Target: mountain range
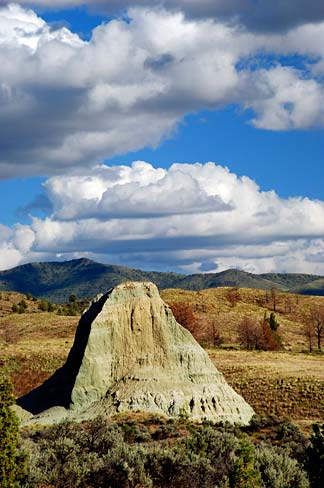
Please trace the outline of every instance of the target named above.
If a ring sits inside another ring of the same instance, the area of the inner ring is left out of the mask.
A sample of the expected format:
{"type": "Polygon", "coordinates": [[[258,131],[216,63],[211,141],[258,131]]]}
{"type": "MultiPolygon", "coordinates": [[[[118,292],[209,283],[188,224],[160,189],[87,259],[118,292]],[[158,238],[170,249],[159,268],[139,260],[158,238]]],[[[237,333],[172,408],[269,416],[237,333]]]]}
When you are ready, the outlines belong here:
{"type": "Polygon", "coordinates": [[[275,288],[279,290],[312,295],[324,295],[324,277],[317,275],[286,273],[282,274],[268,273],[258,275],[235,269],[231,269],[217,273],[187,275],[170,272],[143,271],[122,266],[98,263],[88,259],[82,258],[64,262],[47,262],[26,264],[0,272],[0,290],[17,291],[23,293],[30,293],[35,297],[48,299],[57,303],[66,302],[71,294],[75,294],[78,298],[95,296],[124,281],[153,281],[160,289],[173,288],[179,288],[189,290],[199,290],[224,286],[233,286],[268,290],[275,288]]]}

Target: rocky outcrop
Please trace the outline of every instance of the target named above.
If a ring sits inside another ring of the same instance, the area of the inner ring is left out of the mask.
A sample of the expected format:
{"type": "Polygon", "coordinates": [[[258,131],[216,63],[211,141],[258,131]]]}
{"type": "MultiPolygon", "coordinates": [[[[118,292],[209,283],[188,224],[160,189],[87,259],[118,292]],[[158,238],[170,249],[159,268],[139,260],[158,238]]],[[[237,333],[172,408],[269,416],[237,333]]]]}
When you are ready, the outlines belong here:
{"type": "Polygon", "coordinates": [[[91,418],[99,414],[112,414],[129,411],[142,411],[159,413],[174,417],[184,415],[196,420],[228,421],[234,423],[247,424],[254,413],[252,409],[226,382],[223,376],[214,366],[205,352],[186,329],[177,323],[170,309],[162,300],[155,285],[151,283],[129,282],[118,286],[96,299],[80,319],[74,343],[65,365],[40,387],[18,400],[18,405],[33,414],[48,417],[52,411],[78,418],[91,418]]]}

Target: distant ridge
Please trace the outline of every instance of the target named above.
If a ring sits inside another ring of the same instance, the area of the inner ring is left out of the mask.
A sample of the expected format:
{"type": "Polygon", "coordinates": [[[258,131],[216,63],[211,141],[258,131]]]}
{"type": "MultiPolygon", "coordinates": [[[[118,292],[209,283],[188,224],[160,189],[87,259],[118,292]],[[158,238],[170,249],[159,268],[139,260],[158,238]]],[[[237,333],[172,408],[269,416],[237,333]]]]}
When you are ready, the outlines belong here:
{"type": "Polygon", "coordinates": [[[153,281],[159,289],[178,288],[189,290],[199,290],[224,286],[233,286],[268,290],[275,288],[284,291],[291,291],[295,293],[314,295],[324,295],[324,276],[300,274],[279,274],[271,273],[258,275],[235,269],[231,269],[217,273],[187,275],[169,272],[144,271],[116,265],[98,263],[88,259],[82,258],[64,262],[52,262],[32,263],[19,266],[12,269],[0,272],[0,290],[7,290],[25,293],[31,293],[38,298],[45,298],[58,303],[67,301],[70,295],[74,293],[78,297],[92,297],[125,281],[153,281]]]}

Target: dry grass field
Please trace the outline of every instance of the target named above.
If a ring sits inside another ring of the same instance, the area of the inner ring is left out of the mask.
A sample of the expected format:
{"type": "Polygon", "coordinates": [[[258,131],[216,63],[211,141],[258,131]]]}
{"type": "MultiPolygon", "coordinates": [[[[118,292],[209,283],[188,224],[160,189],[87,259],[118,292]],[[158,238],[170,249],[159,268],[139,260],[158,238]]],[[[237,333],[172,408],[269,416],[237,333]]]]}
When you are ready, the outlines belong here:
{"type": "Polygon", "coordinates": [[[304,430],[308,430],[312,423],[324,421],[324,356],[311,354],[284,352],[252,351],[233,351],[214,349],[208,351],[213,362],[224,375],[230,385],[247,400],[259,415],[266,415],[273,414],[279,417],[289,417],[304,430]]]}
{"type": "Polygon", "coordinates": [[[44,312],[39,309],[40,301],[27,300],[23,294],[2,291],[0,301],[0,372],[7,374],[12,378],[16,395],[20,396],[41,383],[47,378],[59,367],[64,363],[72,343],[79,316],[61,316],[54,312],[44,312]],[[16,313],[12,312],[12,306],[21,302],[21,300],[25,300],[27,307],[25,313],[16,313]]]}
{"type": "MultiPolygon", "coordinates": [[[[221,326],[221,333],[226,343],[223,347],[208,349],[208,353],[217,367],[225,376],[230,385],[247,400],[259,415],[275,414],[281,417],[287,416],[307,431],[312,423],[322,421],[324,417],[324,354],[307,354],[307,342],[303,332],[303,317],[313,305],[324,305],[324,298],[281,294],[277,294],[276,314],[285,349],[277,352],[237,350],[237,337],[236,328],[243,316],[248,315],[262,320],[265,311],[270,311],[271,303],[265,303],[265,292],[257,290],[240,289],[240,300],[232,307],[227,298],[228,288],[220,288],[197,292],[178,290],[165,290],[160,294],[167,303],[185,302],[190,304],[202,324],[206,318],[215,318],[221,326]]],[[[0,302],[0,371],[12,377],[16,396],[21,395],[40,384],[59,367],[63,365],[72,344],[79,317],[62,316],[52,312],[41,312],[38,307],[38,303],[28,299],[26,313],[12,313],[12,305],[22,300],[21,294],[2,292],[0,302]]]]}

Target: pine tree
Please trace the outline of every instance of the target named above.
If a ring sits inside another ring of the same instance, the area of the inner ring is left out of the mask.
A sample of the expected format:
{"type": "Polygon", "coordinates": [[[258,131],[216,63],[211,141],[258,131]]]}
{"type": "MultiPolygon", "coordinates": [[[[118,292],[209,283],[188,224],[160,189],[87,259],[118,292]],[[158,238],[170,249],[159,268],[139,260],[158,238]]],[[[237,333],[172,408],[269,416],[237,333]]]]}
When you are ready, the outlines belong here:
{"type": "Polygon", "coordinates": [[[8,377],[0,377],[0,484],[1,488],[18,488],[22,486],[26,476],[26,455],[17,453],[18,431],[18,419],[10,407],[14,404],[14,399],[12,385],[8,377]]]}
{"type": "Polygon", "coordinates": [[[279,324],[276,319],[275,315],[272,311],[268,320],[270,327],[272,331],[277,331],[279,324]]]}

